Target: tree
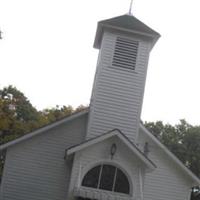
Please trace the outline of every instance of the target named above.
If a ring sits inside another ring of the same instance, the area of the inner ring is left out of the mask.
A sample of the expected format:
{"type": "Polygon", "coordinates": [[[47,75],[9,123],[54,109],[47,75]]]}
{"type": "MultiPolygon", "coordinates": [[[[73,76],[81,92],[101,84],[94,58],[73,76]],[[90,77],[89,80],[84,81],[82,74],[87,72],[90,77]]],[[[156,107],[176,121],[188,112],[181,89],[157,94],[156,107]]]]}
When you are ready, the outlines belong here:
{"type": "Polygon", "coordinates": [[[58,120],[64,117],[71,115],[72,113],[80,111],[86,108],[86,107],[82,105],[75,109],[72,108],[72,106],[57,106],[52,108],[48,108],[41,111],[39,111],[34,107],[32,105],[24,94],[15,87],[11,86],[0,89],[0,145],[21,136],[29,132],[47,124],[58,120]]]}
{"type": "Polygon", "coordinates": [[[0,90],[0,134],[1,132],[0,144],[4,143],[17,137],[36,128],[41,124],[37,123],[40,121],[40,115],[37,111],[31,104],[28,99],[24,96],[24,94],[11,85],[0,90]]]}
{"type": "MultiPolygon", "coordinates": [[[[70,106],[57,106],[52,108],[48,108],[41,111],[39,111],[34,107],[32,105],[24,94],[15,87],[11,86],[0,89],[0,145],[7,142],[15,139],[33,130],[52,122],[56,121],[73,113],[78,112],[86,108],[86,107],[82,105],[75,109],[70,106]]],[[[177,156],[183,163],[185,165],[199,177],[200,177],[200,126],[193,126],[188,123],[184,120],[180,120],[180,123],[175,125],[165,124],[161,121],[153,122],[144,122],[145,127],[177,156]]],[[[200,200],[200,191],[199,187],[192,188],[191,200],[200,200]]],[[[2,172],[5,155],[5,152],[1,152],[0,159],[0,177],[2,172]]]]}
{"type": "Polygon", "coordinates": [[[65,106],[59,107],[58,105],[54,108],[48,109],[44,109],[41,113],[44,118],[47,119],[48,123],[50,123],[58,120],[66,116],[71,115],[74,111],[72,107],[70,106],[65,106]]]}
{"type": "MultiPolygon", "coordinates": [[[[0,89],[0,145],[6,143],[34,130],[45,125],[53,122],[70,115],[75,112],[81,111],[81,110],[85,109],[85,106],[80,106],[75,110],[70,106],[60,106],[62,107],[57,106],[52,108],[48,108],[41,111],[39,111],[34,107],[32,105],[24,94],[15,87],[11,86],[0,89]]],[[[5,156],[5,152],[1,152],[0,157],[0,178],[2,173],[5,156]]]]}
{"type": "MultiPolygon", "coordinates": [[[[145,122],[144,124],[147,129],[156,137],[166,146],[167,146],[169,150],[175,154],[183,163],[186,166],[195,174],[199,177],[200,177],[200,153],[199,155],[200,149],[200,126],[193,126],[188,123],[184,120],[180,120],[180,123],[173,126],[169,124],[162,124],[164,123],[160,121],[154,122],[145,122]]],[[[192,188],[191,200],[200,200],[200,190],[198,186],[194,188],[192,188]]]]}

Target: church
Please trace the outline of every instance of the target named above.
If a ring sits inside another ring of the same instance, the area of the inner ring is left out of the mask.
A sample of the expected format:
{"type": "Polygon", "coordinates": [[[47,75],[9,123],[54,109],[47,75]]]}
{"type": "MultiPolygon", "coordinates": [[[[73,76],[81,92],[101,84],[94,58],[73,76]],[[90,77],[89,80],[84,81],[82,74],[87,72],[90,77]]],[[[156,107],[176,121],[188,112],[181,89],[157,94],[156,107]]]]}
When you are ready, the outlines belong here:
{"type": "Polygon", "coordinates": [[[0,191],[0,200],[189,200],[192,187],[200,185],[200,180],[187,168],[156,138],[143,126],[140,119],[146,79],[149,55],[161,35],[130,14],[127,14],[98,22],[94,43],[94,48],[98,49],[99,53],[90,104],[89,108],[36,130],[17,139],[0,146],[1,151],[6,151],[6,157],[0,191]]]}

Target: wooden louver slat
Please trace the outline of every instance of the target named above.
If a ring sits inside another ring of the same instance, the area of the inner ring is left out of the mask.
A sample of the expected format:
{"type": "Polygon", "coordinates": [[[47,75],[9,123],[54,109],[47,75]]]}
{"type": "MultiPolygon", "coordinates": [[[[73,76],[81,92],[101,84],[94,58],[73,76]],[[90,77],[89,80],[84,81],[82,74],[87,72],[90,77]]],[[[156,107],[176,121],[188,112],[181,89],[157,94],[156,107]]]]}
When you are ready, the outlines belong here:
{"type": "Polygon", "coordinates": [[[116,67],[128,68],[129,69],[135,70],[136,61],[138,49],[138,41],[128,40],[130,39],[118,37],[116,40],[115,49],[113,57],[112,65],[116,67]]]}

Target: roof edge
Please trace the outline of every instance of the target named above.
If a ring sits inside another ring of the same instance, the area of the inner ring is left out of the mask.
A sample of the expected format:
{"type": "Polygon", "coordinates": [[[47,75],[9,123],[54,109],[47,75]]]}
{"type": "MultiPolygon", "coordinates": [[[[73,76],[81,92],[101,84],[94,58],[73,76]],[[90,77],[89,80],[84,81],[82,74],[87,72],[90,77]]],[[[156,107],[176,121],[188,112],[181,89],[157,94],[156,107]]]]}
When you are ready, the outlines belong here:
{"type": "Polygon", "coordinates": [[[139,28],[134,29],[130,27],[122,26],[115,24],[117,23],[112,23],[112,19],[113,20],[129,16],[130,18],[130,15],[126,14],[124,15],[122,15],[115,17],[99,21],[97,24],[97,26],[95,38],[93,45],[94,48],[99,49],[100,49],[101,45],[101,43],[104,31],[105,31],[105,28],[110,29],[121,31],[126,33],[140,35],[147,38],[152,39],[152,45],[151,50],[155,44],[160,37],[161,35],[157,32],[138,19],[134,16],[131,16],[131,18],[137,22],[137,23],[142,25],[144,27],[150,31],[143,30],[142,32],[141,28],[137,29],[139,28]]]}
{"type": "MultiPolygon", "coordinates": [[[[120,21],[120,17],[121,19],[123,18],[127,18],[123,20],[132,20],[132,24],[134,19],[134,22],[140,25],[139,28],[137,25],[136,27],[141,29],[142,28],[143,28],[143,32],[149,32],[150,35],[155,36],[160,36],[160,34],[152,28],[137,18],[133,15],[125,14],[121,14],[123,15],[120,15],[110,18],[99,21],[98,23],[105,25],[107,24],[108,25],[115,24],[117,27],[121,25],[120,24],[124,23],[124,21],[120,21]],[[116,24],[117,22],[117,26],[116,24]]],[[[130,29],[134,28],[130,26],[130,25],[129,23],[129,29],[130,29]]]]}
{"type": "Polygon", "coordinates": [[[89,112],[88,109],[86,109],[84,110],[66,117],[52,123],[46,125],[33,131],[11,141],[0,146],[0,151],[2,151],[8,148],[25,140],[29,139],[46,131],[48,131],[48,130],[53,128],[63,123],[65,123],[75,119],[82,116],[83,115],[88,113],[89,112]]]}
{"type": "Polygon", "coordinates": [[[200,179],[189,169],[176,157],[173,153],[154,136],[151,132],[147,130],[145,126],[141,123],[140,124],[140,128],[155,142],[169,157],[178,165],[179,165],[182,170],[194,181],[193,184],[195,183],[196,184],[200,185],[200,179]]]}
{"type": "Polygon", "coordinates": [[[114,136],[117,136],[127,147],[131,149],[134,153],[147,167],[151,171],[153,171],[156,167],[156,165],[132,142],[118,129],[114,129],[107,132],[102,135],[92,138],[83,142],[79,144],[66,149],[65,154],[65,158],[66,158],[76,152],[86,148],[97,143],[101,142],[114,136]]]}

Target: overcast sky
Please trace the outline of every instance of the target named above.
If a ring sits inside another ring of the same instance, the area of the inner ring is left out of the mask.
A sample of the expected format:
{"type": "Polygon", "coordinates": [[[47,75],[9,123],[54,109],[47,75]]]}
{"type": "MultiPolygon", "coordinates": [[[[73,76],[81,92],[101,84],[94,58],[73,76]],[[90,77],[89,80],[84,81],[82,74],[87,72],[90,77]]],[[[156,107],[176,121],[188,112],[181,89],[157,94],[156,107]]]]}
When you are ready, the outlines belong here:
{"type": "MultiPolygon", "coordinates": [[[[51,107],[58,105],[71,105],[75,107],[81,104],[88,105],[91,93],[92,86],[96,65],[98,50],[93,49],[93,42],[96,30],[97,21],[127,13],[129,8],[130,0],[90,0],[80,1],[58,0],[0,0],[0,27],[3,32],[3,40],[0,40],[0,88],[11,84],[15,86],[27,96],[33,105],[40,109],[51,107]]],[[[162,120],[165,122],[175,123],[180,119],[184,118],[192,124],[200,124],[200,21],[200,0],[133,0],[133,14],[139,19],[161,34],[162,36],[152,51],[150,57],[142,114],[141,119],[149,121],[162,120]]]]}

